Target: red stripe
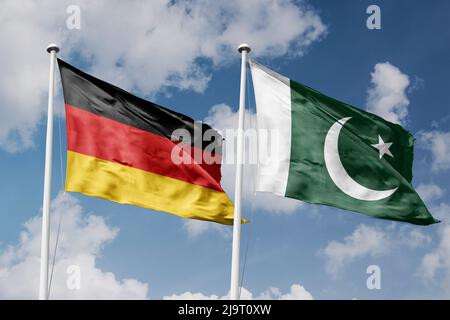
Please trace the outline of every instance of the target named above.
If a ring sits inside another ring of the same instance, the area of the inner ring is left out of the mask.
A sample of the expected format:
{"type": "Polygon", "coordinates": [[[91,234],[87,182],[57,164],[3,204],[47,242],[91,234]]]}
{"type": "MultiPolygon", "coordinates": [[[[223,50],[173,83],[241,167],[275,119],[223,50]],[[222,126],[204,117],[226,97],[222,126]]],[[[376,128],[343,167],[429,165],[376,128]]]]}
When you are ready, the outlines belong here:
{"type": "MultiPolygon", "coordinates": [[[[70,105],[66,104],[67,140],[69,150],[105,160],[110,161],[173,178],[219,191],[223,191],[220,185],[221,171],[221,163],[207,164],[175,164],[171,158],[172,148],[178,144],[165,137],[118,122],[84,110],[70,105]]],[[[187,145],[191,150],[193,156],[196,149],[204,155],[208,152],[187,145]]]]}

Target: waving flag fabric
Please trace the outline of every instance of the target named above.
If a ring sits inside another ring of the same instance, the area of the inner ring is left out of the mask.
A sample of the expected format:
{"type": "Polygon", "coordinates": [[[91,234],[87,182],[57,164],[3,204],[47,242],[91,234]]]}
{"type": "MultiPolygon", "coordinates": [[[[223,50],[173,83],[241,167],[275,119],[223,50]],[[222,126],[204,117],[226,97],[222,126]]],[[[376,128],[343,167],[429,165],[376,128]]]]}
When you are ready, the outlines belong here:
{"type": "Polygon", "coordinates": [[[87,74],[61,60],[58,60],[63,85],[66,115],[68,152],[67,157],[66,191],[72,191],[121,203],[139,206],[178,215],[182,217],[219,222],[225,224],[233,224],[233,205],[220,185],[221,173],[220,155],[221,137],[215,130],[210,142],[204,142],[201,133],[211,129],[207,124],[200,124],[186,116],[137,97],[121,89],[87,74]],[[189,141],[174,140],[174,133],[181,130],[194,138],[189,141]],[[178,148],[185,160],[187,156],[191,161],[173,162],[174,148],[178,148]],[[207,165],[203,158],[211,159],[207,165]],[[193,161],[196,153],[201,156],[193,161]]]}
{"type": "Polygon", "coordinates": [[[283,196],[297,199],[312,203],[322,204],[362,213],[373,217],[396,220],[425,225],[437,222],[429,212],[411,184],[412,178],[413,146],[414,137],[400,126],[387,121],[379,117],[326,96],[315,90],[280,75],[252,60],[251,68],[256,100],[258,129],[278,137],[276,148],[262,141],[258,144],[259,154],[264,156],[260,160],[257,191],[270,192],[283,196]]]}

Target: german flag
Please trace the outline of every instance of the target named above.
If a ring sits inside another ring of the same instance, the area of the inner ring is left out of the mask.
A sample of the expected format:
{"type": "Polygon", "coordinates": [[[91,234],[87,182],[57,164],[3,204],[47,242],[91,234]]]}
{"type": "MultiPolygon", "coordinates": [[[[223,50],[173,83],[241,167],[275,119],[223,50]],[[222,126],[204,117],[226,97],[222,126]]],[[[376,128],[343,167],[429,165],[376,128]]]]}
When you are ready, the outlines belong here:
{"type": "Polygon", "coordinates": [[[221,186],[221,151],[222,137],[208,125],[196,121],[186,116],[137,97],[115,86],[105,82],[83,72],[63,61],[58,59],[64,94],[66,116],[68,153],[65,191],[77,192],[90,196],[97,197],[120,203],[134,205],[178,215],[182,217],[211,221],[227,224],[233,224],[233,205],[221,186]],[[176,132],[184,132],[194,138],[180,141],[183,135],[177,137],[176,132]],[[209,135],[212,141],[203,141],[202,134],[207,131],[214,133],[209,135]],[[181,161],[173,161],[173,154],[181,153],[181,161]]]}

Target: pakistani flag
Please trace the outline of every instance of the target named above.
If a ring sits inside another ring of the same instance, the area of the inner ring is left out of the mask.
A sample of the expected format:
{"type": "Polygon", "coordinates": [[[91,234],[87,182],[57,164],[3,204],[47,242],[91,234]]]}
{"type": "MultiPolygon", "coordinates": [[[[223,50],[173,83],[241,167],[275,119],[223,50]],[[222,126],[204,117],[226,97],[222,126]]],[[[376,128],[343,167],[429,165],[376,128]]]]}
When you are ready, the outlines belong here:
{"type": "Polygon", "coordinates": [[[250,63],[256,100],[258,131],[267,133],[272,137],[279,137],[276,142],[268,143],[260,141],[258,145],[260,158],[258,172],[257,191],[273,193],[311,203],[322,204],[362,213],[373,217],[403,221],[416,224],[426,225],[438,222],[430,213],[412,186],[413,136],[399,125],[387,121],[377,116],[331,98],[315,90],[284,77],[251,60],[250,63]]]}

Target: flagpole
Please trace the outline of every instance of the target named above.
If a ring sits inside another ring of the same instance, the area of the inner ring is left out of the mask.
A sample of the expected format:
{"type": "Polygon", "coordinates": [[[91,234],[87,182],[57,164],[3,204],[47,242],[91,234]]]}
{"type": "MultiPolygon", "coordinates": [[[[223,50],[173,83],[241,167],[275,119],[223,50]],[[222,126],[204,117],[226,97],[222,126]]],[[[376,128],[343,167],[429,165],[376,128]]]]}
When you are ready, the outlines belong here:
{"type": "Polygon", "coordinates": [[[236,172],[235,187],[234,210],[233,237],[232,248],[231,284],[230,289],[230,300],[239,300],[240,296],[239,280],[240,276],[240,242],[241,220],[241,210],[242,182],[244,143],[244,125],[245,103],[245,96],[247,55],[251,49],[247,44],[241,44],[238,48],[238,50],[241,54],[241,67],[240,90],[239,113],[237,143],[236,172]]]}
{"type": "Polygon", "coordinates": [[[45,164],[44,183],[43,202],[42,213],[43,211],[42,222],[41,251],[40,272],[39,300],[48,300],[48,265],[49,247],[50,207],[51,189],[52,167],[52,155],[53,133],[53,109],[54,99],[55,77],[56,55],[60,49],[56,44],[51,44],[47,47],[47,51],[50,55],[50,69],[49,84],[48,105],[47,124],[46,141],[45,164]]]}

